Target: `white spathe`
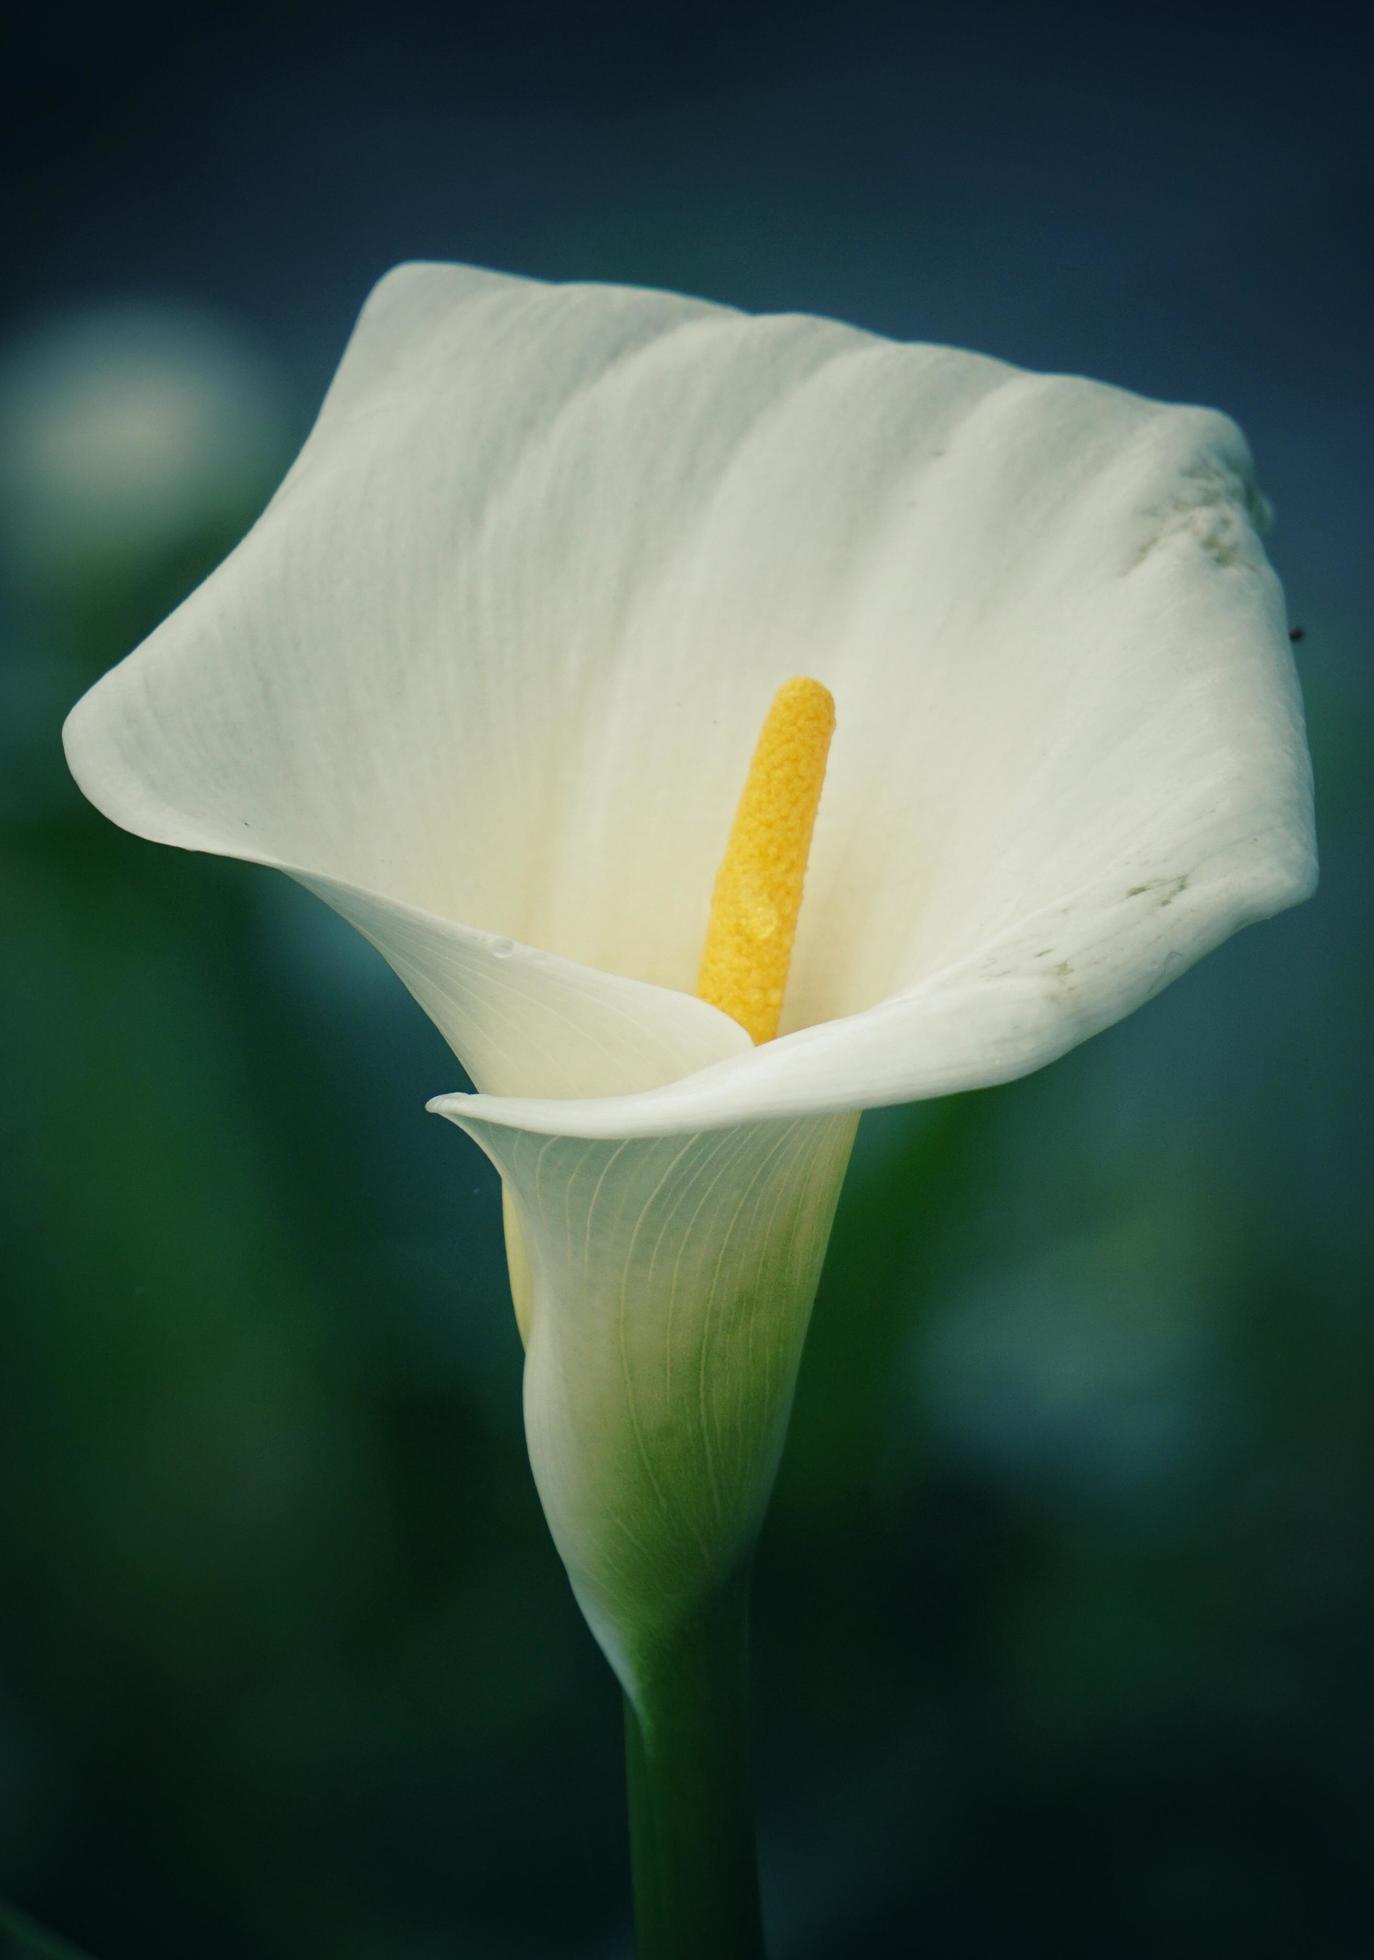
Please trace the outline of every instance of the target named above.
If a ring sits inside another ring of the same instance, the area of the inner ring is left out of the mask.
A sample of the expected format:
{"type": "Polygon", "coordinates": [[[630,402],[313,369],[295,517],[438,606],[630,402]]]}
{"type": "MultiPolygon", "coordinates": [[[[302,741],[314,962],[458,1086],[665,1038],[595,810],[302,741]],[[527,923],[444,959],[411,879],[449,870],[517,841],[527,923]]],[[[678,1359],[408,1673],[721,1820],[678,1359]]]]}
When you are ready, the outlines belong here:
{"type": "MultiPolygon", "coordinates": [[[[651,1467],[686,1421],[708,1511],[713,1341],[743,1297],[814,1284],[817,1249],[792,1262],[780,1161],[827,1227],[855,1110],[994,1083],[1034,1068],[1126,1013],[1238,927],[1303,898],[1315,882],[1309,767],[1280,591],[1254,532],[1261,511],[1243,439],[1226,418],[803,317],[762,318],[646,290],[544,284],[456,267],[404,266],[370,298],[311,437],[268,511],[219,571],[72,711],[65,743],[80,786],[115,821],[150,838],[282,867],[327,899],[372,940],[441,1028],[481,1092],[433,1104],[472,1133],[503,1170],[530,1358],[526,1396],[532,1455],[555,1533],[595,1624],[619,1583],[572,1542],[614,1486],[551,1411],[570,1397],[651,1467]],[[830,686],[839,714],[780,1039],[761,1047],[691,994],[715,873],[761,719],[779,683],[801,672],[830,686]],[[559,1300],[659,1274],[606,1338],[559,1300]],[[672,1139],[722,1200],[716,1212],[680,1192],[672,1139]],[[767,1285],[731,1265],[743,1230],[758,1243],[767,1285]],[[702,1365],[691,1410],[683,1400],[685,1338],[702,1365]],[[722,1131],[739,1133],[740,1164],[721,1175],[722,1131]],[[681,1283],[714,1231],[722,1258],[681,1283]],[[556,1366],[539,1324],[560,1310],[556,1366]],[[665,1401],[647,1352],[679,1382],[665,1401]]],[[[759,1424],[757,1487],[780,1441],[805,1314],[788,1308],[792,1357],[759,1424]]]]}
{"type": "Polygon", "coordinates": [[[1257,505],[1242,437],[1226,419],[938,348],[901,346],[819,319],[760,318],[648,291],[541,284],[453,267],[405,266],[372,294],[305,451],[259,524],[221,569],[72,712],[65,739],[77,781],[108,815],[141,835],[281,866],[313,884],[376,942],[437,1021],[484,1093],[482,1119],[617,1137],[905,1100],[1001,1080],[1036,1066],[1131,1009],[1233,929],[1305,896],[1314,880],[1309,771],[1280,591],[1251,527],[1257,505]],[[793,672],[812,672],[835,692],[839,718],[781,1039],[758,1050],[691,992],[717,860],[771,692],[793,672]]]}
{"type": "Polygon", "coordinates": [[[854,1114],[741,1123],[726,1129],[614,1141],[543,1135],[477,1120],[463,1123],[499,1168],[505,1187],[513,1288],[527,1341],[524,1392],[528,1449],[544,1512],[588,1622],[632,1695],[641,1669],[747,1554],[763,1515],[783,1445],[809,1316],[857,1122],[854,1114]]]}

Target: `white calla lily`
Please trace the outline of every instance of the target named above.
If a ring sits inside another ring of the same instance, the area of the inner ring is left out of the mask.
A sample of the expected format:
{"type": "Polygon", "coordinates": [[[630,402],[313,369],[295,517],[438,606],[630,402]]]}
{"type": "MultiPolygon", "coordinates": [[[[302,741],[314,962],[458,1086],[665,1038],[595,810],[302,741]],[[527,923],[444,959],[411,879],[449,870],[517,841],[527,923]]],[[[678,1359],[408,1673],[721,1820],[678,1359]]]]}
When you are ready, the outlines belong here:
{"type": "Polygon", "coordinates": [[[226,564],[74,710],[65,733],[72,771],[102,811],[144,837],[281,867],[329,901],[377,946],[453,1045],[480,1092],[435,1102],[491,1155],[506,1185],[514,1286],[528,1342],[526,1425],[545,1509],[585,1611],[645,1718],[657,1656],[746,1554],[772,1481],[807,1315],[858,1110],[999,1082],[1036,1067],[1131,1010],[1236,928],[1303,898],[1315,880],[1309,769],[1280,591],[1255,535],[1260,507],[1242,437],[1224,417],[802,317],[761,318],[649,291],[544,284],[448,266],[395,271],[370,298],[311,438],[267,512],[226,564]],[[839,715],[780,1037],[761,1046],[692,991],[714,875],[760,718],[779,683],[801,671],[827,683],[839,715]]]}

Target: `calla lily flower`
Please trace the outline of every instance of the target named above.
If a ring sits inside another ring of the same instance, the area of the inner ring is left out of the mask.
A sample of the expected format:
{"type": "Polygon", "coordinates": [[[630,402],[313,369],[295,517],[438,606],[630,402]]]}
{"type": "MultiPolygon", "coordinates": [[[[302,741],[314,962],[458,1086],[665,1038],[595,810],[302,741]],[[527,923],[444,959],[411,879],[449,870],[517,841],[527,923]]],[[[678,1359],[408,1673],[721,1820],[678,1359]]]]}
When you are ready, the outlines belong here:
{"type": "Polygon", "coordinates": [[[651,291],[545,283],[424,264],[391,273],[370,297],[311,437],[262,519],[217,573],[74,709],[65,733],[71,769],[103,812],[143,837],[281,868],[329,902],[380,950],[451,1044],[478,1090],[432,1104],[482,1145],[504,1179],[513,1289],[527,1348],[525,1424],[542,1502],[580,1603],[647,1727],[677,1637],[746,1563],[780,1451],[808,1313],[859,1111],[1005,1081],[1042,1065],[1138,1006],[1237,928],[1304,898],[1315,882],[1310,776],[1281,592],[1256,536],[1263,514],[1242,436],[1224,416],[801,317],[763,318],[651,291]],[[716,868],[764,709],[794,672],[828,685],[839,712],[778,1038],[760,1044],[693,989],[716,868]]]}

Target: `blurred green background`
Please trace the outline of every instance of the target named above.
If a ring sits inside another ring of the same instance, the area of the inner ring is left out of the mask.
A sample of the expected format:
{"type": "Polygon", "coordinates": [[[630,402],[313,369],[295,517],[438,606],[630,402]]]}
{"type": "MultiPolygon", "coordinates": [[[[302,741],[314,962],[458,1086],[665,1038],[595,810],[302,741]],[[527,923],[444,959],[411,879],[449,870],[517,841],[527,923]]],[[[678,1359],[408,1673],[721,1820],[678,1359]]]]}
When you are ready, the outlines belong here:
{"type": "MultiPolygon", "coordinates": [[[[1247,428],[1279,517],[1272,548],[1291,597],[1317,772],[1324,886],[1314,904],[1241,936],[1130,1021],[1011,1088],[866,1118],[820,1298],[757,1588],[757,1761],[766,1901],[778,1960],[868,1954],[1358,1959],[1372,1952],[1369,1655],[1374,1626],[1374,1326],[1371,1322],[1370,668],[1371,163],[1360,52],[1326,16],[1048,9],[515,2],[502,10],[340,7],[31,15],[5,75],[12,236],[0,377],[0,832],[4,908],[0,1368],[0,1894],[103,1960],[401,1960],[627,1953],[618,1695],[573,1606],[527,1477],[493,1172],[423,1101],[460,1081],[450,1054],[380,961],[309,896],[263,872],[147,847],[101,821],[65,777],[57,734],[67,707],[233,544],[294,453],[371,281],[403,257],[455,257],[537,274],[657,283],[752,307],[807,310],[1227,409],[1247,428]]],[[[0,1955],[60,1951],[0,1917],[0,1955]]]]}

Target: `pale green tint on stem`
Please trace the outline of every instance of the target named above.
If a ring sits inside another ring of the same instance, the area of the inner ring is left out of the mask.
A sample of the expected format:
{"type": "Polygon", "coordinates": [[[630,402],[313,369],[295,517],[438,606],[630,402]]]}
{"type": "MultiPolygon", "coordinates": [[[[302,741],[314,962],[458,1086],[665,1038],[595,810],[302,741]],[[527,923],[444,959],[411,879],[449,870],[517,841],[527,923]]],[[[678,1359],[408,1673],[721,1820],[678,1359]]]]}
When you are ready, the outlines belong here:
{"type": "Polygon", "coordinates": [[[746,1564],[641,1665],[636,1706],[626,1701],[626,1769],[637,1954],[643,1960],[760,1960],[763,1938],[748,1761],[748,1571],[746,1564]]]}
{"type": "Polygon", "coordinates": [[[608,1141],[545,1135],[475,1121],[464,1124],[500,1169],[514,1221],[514,1284],[526,1333],[525,1414],[530,1457],[546,1516],[582,1609],[634,1705],[666,1648],[747,1561],[769,1496],[782,1447],[806,1328],[857,1119],[843,1115],[752,1124],[695,1134],[608,1141]]]}

